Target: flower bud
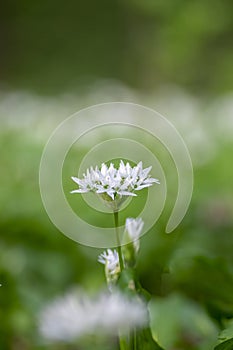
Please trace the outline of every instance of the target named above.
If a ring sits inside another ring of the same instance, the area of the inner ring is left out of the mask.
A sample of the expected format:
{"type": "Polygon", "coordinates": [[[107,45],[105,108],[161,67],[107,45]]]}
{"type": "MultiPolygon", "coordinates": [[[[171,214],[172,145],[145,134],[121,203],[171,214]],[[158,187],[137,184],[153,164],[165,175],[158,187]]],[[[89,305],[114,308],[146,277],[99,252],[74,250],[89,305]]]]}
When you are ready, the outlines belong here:
{"type": "Polygon", "coordinates": [[[140,243],[139,239],[144,223],[142,219],[140,218],[130,218],[126,219],[125,231],[123,239],[123,243],[124,245],[122,248],[122,253],[123,251],[125,265],[128,267],[134,267],[136,263],[136,259],[140,247],[140,243]]]}

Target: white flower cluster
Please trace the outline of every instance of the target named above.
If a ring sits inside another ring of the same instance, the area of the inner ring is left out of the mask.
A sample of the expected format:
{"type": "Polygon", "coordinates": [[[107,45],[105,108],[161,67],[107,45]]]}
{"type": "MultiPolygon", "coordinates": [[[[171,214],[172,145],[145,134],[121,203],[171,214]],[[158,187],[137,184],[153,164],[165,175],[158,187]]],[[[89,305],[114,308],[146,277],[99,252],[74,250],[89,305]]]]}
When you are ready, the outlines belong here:
{"type": "Polygon", "coordinates": [[[134,298],[130,300],[120,293],[108,294],[101,295],[96,299],[90,299],[86,294],[72,292],[56,300],[42,311],[39,321],[39,328],[43,337],[49,340],[61,341],[74,341],[82,336],[96,334],[110,334],[117,335],[119,328],[127,332],[131,328],[143,326],[147,321],[147,316],[146,307],[141,300],[134,298]]]}
{"type": "Polygon", "coordinates": [[[159,180],[150,177],[149,173],[152,167],[150,167],[143,169],[142,162],[139,162],[135,167],[131,167],[128,161],[125,165],[121,159],[119,169],[116,169],[112,163],[107,168],[107,165],[103,163],[100,169],[96,166],[95,169],[92,167],[87,170],[86,174],[83,174],[84,179],[80,179],[76,177],[72,177],[72,180],[79,185],[79,189],[71,191],[71,193],[84,193],[92,191],[98,194],[106,194],[114,201],[117,195],[121,196],[137,196],[134,192],[150,186],[154,183],[159,184],[159,180]]]}

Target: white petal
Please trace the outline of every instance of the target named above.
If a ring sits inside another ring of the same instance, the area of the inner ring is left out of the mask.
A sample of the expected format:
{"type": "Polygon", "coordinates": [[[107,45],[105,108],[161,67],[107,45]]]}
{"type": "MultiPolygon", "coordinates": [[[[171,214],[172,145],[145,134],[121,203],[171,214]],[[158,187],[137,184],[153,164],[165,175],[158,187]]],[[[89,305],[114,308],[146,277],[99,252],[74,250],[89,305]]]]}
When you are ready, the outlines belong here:
{"type": "Polygon", "coordinates": [[[112,190],[108,191],[107,190],[107,194],[112,198],[113,201],[114,199],[114,195],[115,191],[110,191],[112,190]]]}
{"type": "Polygon", "coordinates": [[[89,189],[77,189],[79,190],[73,190],[69,192],[71,193],[86,193],[90,191],[89,189]]]}
{"type": "Polygon", "coordinates": [[[108,168],[107,167],[105,163],[103,163],[101,167],[101,174],[104,176],[106,176],[108,168]]]}
{"type": "Polygon", "coordinates": [[[152,166],[151,166],[147,168],[146,168],[142,171],[142,175],[145,179],[147,177],[149,173],[152,168],[152,166]]]}
{"type": "Polygon", "coordinates": [[[76,177],[71,177],[72,180],[79,185],[84,181],[76,177]]]}
{"type": "Polygon", "coordinates": [[[136,191],[149,187],[153,185],[151,184],[143,184],[145,185],[141,185],[135,188],[135,192],[136,191]]]}
{"type": "Polygon", "coordinates": [[[119,195],[128,196],[137,196],[135,193],[127,191],[121,191],[121,190],[117,192],[119,195]]]}

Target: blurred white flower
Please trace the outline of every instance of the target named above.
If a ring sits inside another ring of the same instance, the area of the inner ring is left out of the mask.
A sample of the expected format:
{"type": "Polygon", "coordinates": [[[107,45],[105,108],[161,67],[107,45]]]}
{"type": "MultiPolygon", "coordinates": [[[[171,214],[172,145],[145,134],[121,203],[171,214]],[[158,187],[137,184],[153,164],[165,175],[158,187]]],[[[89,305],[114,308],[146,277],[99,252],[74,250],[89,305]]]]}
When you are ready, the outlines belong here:
{"type": "Polygon", "coordinates": [[[116,250],[106,249],[108,250],[103,252],[103,253],[99,255],[98,260],[101,263],[105,265],[105,274],[108,285],[110,290],[112,290],[113,285],[115,285],[117,281],[120,274],[120,269],[119,256],[117,251],[116,250]]]}
{"type": "Polygon", "coordinates": [[[150,186],[154,183],[159,184],[159,180],[152,178],[149,174],[152,167],[150,167],[143,169],[141,161],[135,167],[131,167],[128,161],[125,165],[121,159],[118,170],[111,162],[110,167],[103,163],[100,169],[96,166],[94,170],[93,166],[87,170],[86,174],[83,174],[83,180],[76,177],[72,177],[72,180],[79,185],[79,189],[71,191],[71,193],[81,193],[94,192],[100,195],[103,200],[114,210],[118,210],[119,206],[122,202],[122,197],[133,196],[137,196],[134,192],[150,186]]]}
{"type": "Polygon", "coordinates": [[[143,220],[140,218],[135,218],[137,219],[131,218],[127,218],[126,220],[125,229],[128,234],[129,237],[127,238],[131,241],[133,241],[134,248],[136,253],[139,251],[139,238],[143,228],[144,224],[143,220]]]}
{"type": "Polygon", "coordinates": [[[63,297],[59,298],[46,307],[42,312],[39,319],[39,330],[43,337],[49,340],[59,341],[73,341],[85,335],[102,334],[118,335],[119,328],[126,332],[131,328],[143,326],[147,321],[147,313],[146,308],[141,300],[134,298],[129,299],[119,293],[101,295],[96,299],[91,299],[85,294],[77,293],[73,291],[63,297]]]}

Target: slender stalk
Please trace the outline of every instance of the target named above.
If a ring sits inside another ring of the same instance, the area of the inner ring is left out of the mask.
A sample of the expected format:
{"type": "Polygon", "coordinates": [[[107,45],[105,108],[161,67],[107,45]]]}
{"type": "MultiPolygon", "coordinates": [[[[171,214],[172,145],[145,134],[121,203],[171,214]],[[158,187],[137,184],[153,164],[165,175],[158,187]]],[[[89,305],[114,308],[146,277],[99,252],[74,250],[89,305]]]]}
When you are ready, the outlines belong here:
{"type": "Polygon", "coordinates": [[[137,350],[137,338],[136,329],[134,329],[130,332],[129,337],[129,342],[130,350],[137,350]]]}
{"type": "Polygon", "coordinates": [[[119,335],[119,342],[120,350],[129,350],[127,343],[125,338],[119,335]]]}
{"type": "Polygon", "coordinates": [[[124,267],[123,265],[123,261],[122,254],[120,238],[119,233],[119,227],[118,229],[119,224],[119,220],[118,211],[115,211],[113,212],[114,216],[114,221],[116,234],[117,248],[118,253],[119,257],[120,270],[122,271],[124,267]]]}
{"type": "Polygon", "coordinates": [[[137,350],[137,336],[136,329],[133,330],[134,341],[134,345],[133,349],[136,350],[137,350]]]}
{"type": "MultiPolygon", "coordinates": [[[[123,262],[121,246],[121,243],[119,233],[119,216],[118,211],[115,211],[113,212],[114,216],[114,220],[116,236],[117,248],[119,258],[120,270],[121,271],[122,271],[124,267],[123,262]]],[[[129,350],[129,349],[126,338],[124,335],[123,337],[120,331],[119,334],[119,346],[120,350],[129,350]]]]}

